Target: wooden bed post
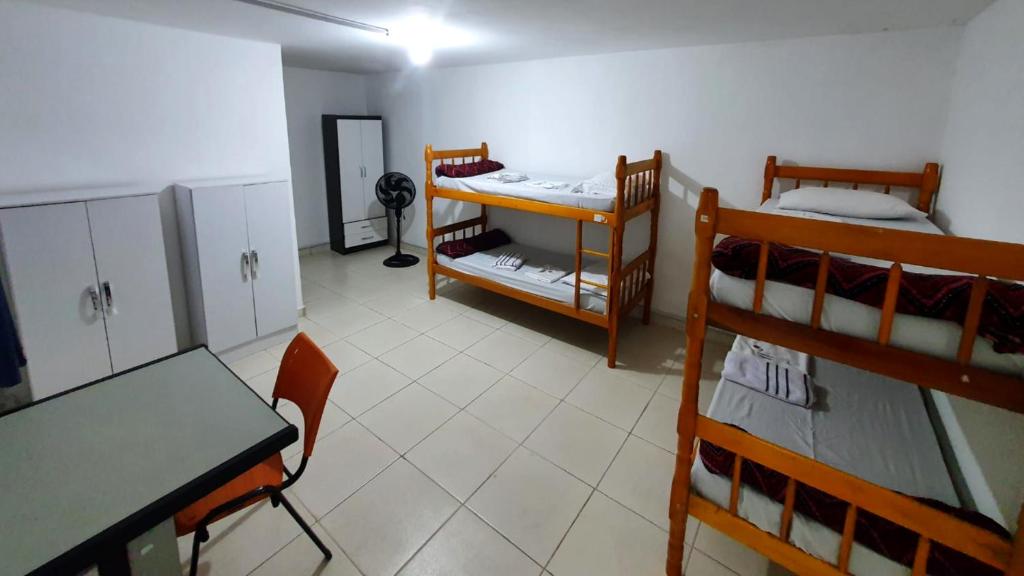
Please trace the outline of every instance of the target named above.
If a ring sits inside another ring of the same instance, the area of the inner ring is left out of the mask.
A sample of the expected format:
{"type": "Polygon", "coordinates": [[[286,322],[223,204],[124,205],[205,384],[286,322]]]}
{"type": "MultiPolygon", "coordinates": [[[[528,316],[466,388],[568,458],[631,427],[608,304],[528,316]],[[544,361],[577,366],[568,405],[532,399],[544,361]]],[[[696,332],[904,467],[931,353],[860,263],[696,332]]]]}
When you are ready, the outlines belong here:
{"type": "Polygon", "coordinates": [[[698,395],[702,370],[702,357],[706,332],[706,319],[709,299],[709,284],[711,272],[711,257],[716,231],[718,204],[718,190],[706,187],[702,193],[697,211],[695,228],[696,240],[696,254],[687,309],[686,327],[687,337],[683,378],[682,402],[679,409],[677,425],[678,438],[675,472],[671,489],[669,513],[670,525],[666,571],[669,576],[681,576],[690,491],[690,477],[694,454],[694,448],[698,411],[698,395]]]}
{"type": "Polygon", "coordinates": [[[923,172],[921,185],[919,191],[918,202],[917,209],[930,215],[932,210],[934,196],[937,191],[939,186],[940,176],[939,165],[936,163],[927,163],[923,172]]]}
{"type": "Polygon", "coordinates": [[[436,286],[434,269],[436,256],[433,244],[434,233],[433,228],[433,188],[432,167],[433,153],[432,146],[428,144],[425,148],[425,152],[424,156],[426,167],[426,176],[424,190],[425,195],[426,227],[427,268],[428,282],[428,295],[430,300],[436,299],[436,286]]]}
{"type": "Polygon", "coordinates": [[[762,205],[771,198],[776,172],[776,166],[777,158],[773,155],[767,156],[767,159],[764,174],[764,181],[761,202],[762,205]]]}
{"type": "Polygon", "coordinates": [[[618,334],[620,322],[621,262],[621,250],[623,231],[625,222],[621,220],[624,213],[626,170],[627,161],[625,155],[619,155],[617,162],[616,169],[617,191],[615,205],[615,217],[610,224],[609,237],[609,257],[608,266],[609,274],[607,307],[609,340],[608,345],[608,359],[607,364],[609,368],[615,368],[617,355],[618,334]]]}
{"type": "Polygon", "coordinates": [[[1024,506],[1022,506],[1018,516],[1017,530],[1014,536],[1012,552],[1007,570],[1005,571],[1006,576],[1024,576],[1024,506]]]}
{"type": "Polygon", "coordinates": [[[650,222],[649,257],[648,272],[651,276],[647,282],[643,313],[643,324],[650,324],[653,295],[659,219],[660,207],[660,190],[662,159],[662,150],[655,150],[654,156],[655,164],[653,188],[653,206],[650,213],[651,224],[650,222]]]}

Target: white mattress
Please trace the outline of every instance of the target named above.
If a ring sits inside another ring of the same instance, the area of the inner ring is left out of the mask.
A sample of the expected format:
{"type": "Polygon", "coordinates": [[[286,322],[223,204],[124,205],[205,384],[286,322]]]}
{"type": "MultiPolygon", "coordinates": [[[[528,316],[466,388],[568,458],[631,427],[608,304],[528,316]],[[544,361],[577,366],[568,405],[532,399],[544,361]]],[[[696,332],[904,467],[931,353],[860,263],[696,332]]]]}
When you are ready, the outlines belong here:
{"type": "Polygon", "coordinates": [[[616,196],[614,192],[607,194],[578,193],[573,191],[582,179],[555,175],[536,174],[525,172],[531,177],[527,181],[512,183],[504,183],[488,178],[488,174],[461,178],[455,178],[443,176],[435,178],[435,186],[462,191],[514,197],[585,209],[610,212],[614,210],[616,196]],[[558,182],[566,185],[553,189],[547,189],[529,184],[540,181],[558,182]]]}
{"type": "MultiPolygon", "coordinates": [[[[459,271],[481,277],[521,290],[563,303],[572,303],[574,299],[574,287],[558,281],[553,283],[540,282],[525,275],[529,272],[536,271],[545,265],[557,266],[568,271],[575,270],[574,257],[570,255],[558,254],[534,247],[513,243],[491,250],[479,252],[456,259],[437,253],[437,263],[459,271]],[[518,271],[513,271],[495,268],[493,264],[500,255],[509,251],[518,252],[527,257],[524,264],[518,271]]],[[[580,308],[597,313],[604,313],[606,300],[604,296],[585,290],[580,291],[580,308]]]]}
{"type": "MultiPolygon", "coordinates": [[[[948,359],[956,359],[962,327],[955,322],[912,315],[896,314],[890,341],[892,346],[948,359]]],[[[880,309],[826,293],[821,320],[823,329],[874,341],[877,336],[881,315],[880,309]]],[[[762,312],[777,318],[809,324],[813,302],[814,290],[768,280],[765,287],[762,312]]],[[[715,301],[742,309],[751,310],[756,281],[737,278],[714,269],[710,282],[712,297],[715,301]]],[[[1024,355],[995,353],[992,344],[983,338],[976,338],[972,359],[972,365],[1024,377],[1024,355]]],[[[917,232],[942,234],[941,230],[926,219],[910,220],[883,220],[843,218],[846,223],[898,229],[917,232]]],[[[937,273],[949,272],[909,265],[903,267],[907,271],[937,273]]],[[[758,211],[774,211],[778,200],[772,199],[765,203],[758,211]]],[[[854,258],[855,261],[888,267],[889,263],[863,258],[854,258]]]]}
{"type": "MultiPolygon", "coordinates": [[[[933,498],[955,506],[959,504],[918,388],[880,376],[815,358],[811,363],[820,402],[812,409],[797,407],[723,379],[716,390],[707,415],[711,418],[741,427],[752,434],[833,467],[887,488],[914,496],[933,498]]],[[[791,532],[791,543],[828,562],[836,562],[840,541],[839,533],[796,513],[791,532]]],[[[782,505],[747,487],[742,487],[738,510],[740,515],[764,530],[779,534],[782,505]]],[[[710,473],[698,458],[693,466],[692,485],[696,492],[725,508],[729,503],[731,479],[710,473]]],[[[855,543],[851,558],[851,571],[856,574],[874,575],[909,574],[909,569],[855,543]]]]}

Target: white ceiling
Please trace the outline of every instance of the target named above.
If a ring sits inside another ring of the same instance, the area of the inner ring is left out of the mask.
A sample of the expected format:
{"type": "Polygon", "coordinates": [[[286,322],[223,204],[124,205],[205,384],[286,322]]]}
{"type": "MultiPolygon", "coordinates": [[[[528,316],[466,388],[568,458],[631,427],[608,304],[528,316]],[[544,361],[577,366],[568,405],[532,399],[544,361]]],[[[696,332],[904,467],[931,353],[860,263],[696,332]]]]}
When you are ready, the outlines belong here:
{"type": "MultiPolygon", "coordinates": [[[[425,11],[472,37],[465,46],[437,50],[432,66],[450,66],[680,46],[767,40],[823,35],[861,33],[962,24],[989,5],[993,0],[641,0],[378,0],[288,0],[308,8],[389,28],[416,10],[425,11]]],[[[235,0],[35,0],[45,4],[212,33],[281,43],[286,65],[354,72],[371,72],[397,69],[408,65],[405,51],[378,35],[243,4],[235,0]]]]}

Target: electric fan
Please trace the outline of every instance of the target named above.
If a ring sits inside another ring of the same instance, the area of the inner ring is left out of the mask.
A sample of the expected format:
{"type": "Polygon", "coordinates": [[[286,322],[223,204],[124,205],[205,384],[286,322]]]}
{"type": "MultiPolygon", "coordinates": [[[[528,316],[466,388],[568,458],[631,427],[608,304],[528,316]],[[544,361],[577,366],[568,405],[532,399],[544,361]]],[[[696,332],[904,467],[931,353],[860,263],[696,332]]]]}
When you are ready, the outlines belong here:
{"type": "Polygon", "coordinates": [[[414,255],[401,253],[401,237],[403,210],[412,204],[416,194],[416,189],[414,183],[407,175],[397,172],[388,172],[379,178],[376,184],[376,194],[377,198],[385,208],[394,211],[395,217],[397,237],[395,254],[384,260],[383,264],[388,267],[399,268],[413,266],[419,262],[419,258],[414,255]]]}

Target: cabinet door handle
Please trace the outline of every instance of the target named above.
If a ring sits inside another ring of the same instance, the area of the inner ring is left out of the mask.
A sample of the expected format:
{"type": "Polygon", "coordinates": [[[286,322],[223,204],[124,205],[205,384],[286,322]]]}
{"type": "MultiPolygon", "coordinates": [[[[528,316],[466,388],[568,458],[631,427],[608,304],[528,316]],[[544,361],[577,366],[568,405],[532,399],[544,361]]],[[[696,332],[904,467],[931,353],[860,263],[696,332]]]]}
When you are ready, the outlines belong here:
{"type": "Polygon", "coordinates": [[[257,250],[251,250],[251,275],[253,279],[257,279],[259,272],[259,258],[257,250]]]}
{"type": "Polygon", "coordinates": [[[241,254],[241,267],[243,283],[249,281],[250,259],[249,252],[243,251],[241,254]]]}
{"type": "Polygon", "coordinates": [[[88,293],[92,306],[94,312],[98,314],[101,313],[101,308],[99,295],[95,287],[90,285],[88,288],[88,293]]]}
{"type": "Polygon", "coordinates": [[[373,238],[372,234],[371,236],[365,236],[360,239],[363,241],[368,240],[372,240],[373,238]]]}
{"type": "Polygon", "coordinates": [[[105,281],[102,286],[103,288],[104,298],[106,306],[106,313],[108,316],[112,316],[117,313],[114,305],[111,285],[109,281],[105,281]]]}

